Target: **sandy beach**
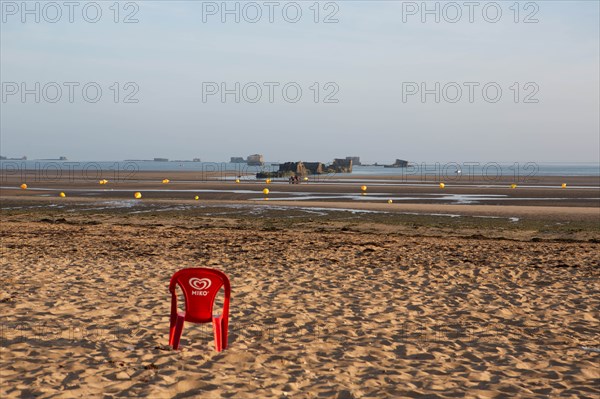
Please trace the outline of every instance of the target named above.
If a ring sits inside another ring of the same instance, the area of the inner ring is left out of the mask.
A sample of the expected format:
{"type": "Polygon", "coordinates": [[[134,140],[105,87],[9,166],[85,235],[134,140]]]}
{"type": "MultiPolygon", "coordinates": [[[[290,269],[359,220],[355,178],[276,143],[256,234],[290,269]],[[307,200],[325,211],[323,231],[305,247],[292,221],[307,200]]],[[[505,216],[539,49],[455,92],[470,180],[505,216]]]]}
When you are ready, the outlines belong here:
{"type": "Polygon", "coordinates": [[[30,181],[28,190],[17,189],[21,181],[4,178],[0,192],[1,207],[0,307],[1,311],[0,390],[1,398],[93,398],[128,397],[173,398],[327,397],[336,398],[503,398],[597,398],[600,394],[600,313],[600,211],[597,178],[582,178],[561,190],[559,177],[511,189],[502,182],[487,188],[476,182],[442,190],[432,182],[414,182],[407,185],[379,184],[373,176],[363,197],[355,182],[292,184],[274,182],[265,201],[262,182],[193,181],[192,176],[171,175],[149,174],[140,180],[115,182],[103,189],[94,181],[30,181]],[[185,267],[212,267],[228,273],[232,284],[229,349],[215,353],[209,326],[186,324],[179,352],[168,348],[169,305],[168,281],[174,272],[185,267]],[[131,198],[134,190],[144,193],[141,201],[131,198]]]}

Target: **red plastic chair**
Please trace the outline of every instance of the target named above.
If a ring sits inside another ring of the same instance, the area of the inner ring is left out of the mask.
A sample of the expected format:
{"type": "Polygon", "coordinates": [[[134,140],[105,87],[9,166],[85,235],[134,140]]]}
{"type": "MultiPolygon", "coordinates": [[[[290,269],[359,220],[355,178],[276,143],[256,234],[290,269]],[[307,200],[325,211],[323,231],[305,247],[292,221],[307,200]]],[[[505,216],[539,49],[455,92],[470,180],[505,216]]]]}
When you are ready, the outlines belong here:
{"type": "Polygon", "coordinates": [[[176,272],[171,279],[169,287],[172,298],[171,303],[170,332],[169,343],[176,351],[179,346],[180,339],[185,321],[196,323],[207,323],[212,321],[214,333],[215,347],[217,352],[227,348],[228,338],[228,326],[230,291],[230,283],[228,277],[222,271],[205,268],[187,268],[176,272]],[[213,318],[213,307],[215,298],[221,287],[224,287],[225,295],[222,314],[213,318]],[[185,297],[185,312],[178,312],[176,288],[178,284],[181,288],[185,297]]]}

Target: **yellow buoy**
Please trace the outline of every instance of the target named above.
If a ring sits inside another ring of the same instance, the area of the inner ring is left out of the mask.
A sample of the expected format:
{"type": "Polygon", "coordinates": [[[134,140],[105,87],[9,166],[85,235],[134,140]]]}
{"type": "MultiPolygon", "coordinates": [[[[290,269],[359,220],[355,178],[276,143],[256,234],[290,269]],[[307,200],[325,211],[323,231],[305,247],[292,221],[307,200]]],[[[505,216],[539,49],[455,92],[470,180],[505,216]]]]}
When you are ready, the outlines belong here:
{"type": "Polygon", "coordinates": [[[166,184],[170,182],[170,180],[168,179],[163,179],[162,182],[164,184],[166,184]]]}
{"type": "Polygon", "coordinates": [[[235,182],[236,183],[240,183],[240,179],[236,179],[235,182]]]}
{"type": "Polygon", "coordinates": [[[308,177],[303,177],[305,178],[302,180],[307,181],[310,179],[308,177]]]}
{"type": "Polygon", "coordinates": [[[23,183],[24,184],[21,184],[20,188],[24,190],[27,189],[28,185],[27,187],[27,184],[23,183]]]}
{"type": "Polygon", "coordinates": [[[514,184],[514,183],[510,185],[510,188],[513,189],[517,188],[517,184],[514,184]]]}
{"type": "Polygon", "coordinates": [[[64,192],[60,192],[59,196],[62,198],[66,197],[66,194],[64,192]]]}
{"type": "Polygon", "coordinates": [[[135,191],[134,196],[136,199],[140,199],[142,198],[142,194],[140,192],[136,192],[135,191]]]}
{"type": "Polygon", "coordinates": [[[265,183],[268,184],[272,183],[271,182],[271,179],[266,179],[265,183]]]}
{"type": "Polygon", "coordinates": [[[560,186],[563,188],[567,188],[567,184],[565,183],[564,183],[560,186]]]}
{"type": "Polygon", "coordinates": [[[392,204],[394,202],[390,199],[386,202],[388,202],[388,204],[392,204]]]}
{"type": "Polygon", "coordinates": [[[194,198],[195,200],[199,200],[199,196],[195,196],[194,198]]]}
{"type": "Polygon", "coordinates": [[[367,191],[367,186],[364,185],[360,187],[361,191],[367,191]]]}
{"type": "Polygon", "coordinates": [[[441,189],[445,188],[445,184],[444,183],[440,183],[439,186],[441,189]]]}
{"type": "Polygon", "coordinates": [[[263,188],[263,193],[264,195],[268,195],[270,191],[268,190],[270,189],[265,188],[264,190],[263,188]]]}
{"type": "Polygon", "coordinates": [[[100,180],[99,183],[100,185],[104,185],[108,183],[108,180],[104,179],[100,180]]]}

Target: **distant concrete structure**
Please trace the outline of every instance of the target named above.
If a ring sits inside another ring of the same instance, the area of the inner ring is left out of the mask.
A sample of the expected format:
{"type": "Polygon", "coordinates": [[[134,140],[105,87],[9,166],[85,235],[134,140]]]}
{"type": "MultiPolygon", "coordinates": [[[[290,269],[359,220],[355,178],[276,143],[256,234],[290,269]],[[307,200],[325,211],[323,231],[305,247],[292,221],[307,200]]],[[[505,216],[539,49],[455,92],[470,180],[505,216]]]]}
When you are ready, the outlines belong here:
{"type": "Polygon", "coordinates": [[[352,160],[342,159],[335,159],[330,165],[325,165],[320,162],[304,162],[300,161],[296,162],[287,162],[279,164],[279,170],[272,172],[260,172],[255,176],[258,178],[278,178],[292,176],[297,176],[318,175],[328,173],[352,173],[352,160]]]}
{"type": "Polygon", "coordinates": [[[263,166],[264,164],[264,159],[263,155],[259,154],[252,154],[247,157],[247,164],[250,166],[263,166]]]}
{"type": "Polygon", "coordinates": [[[199,158],[193,158],[193,162],[201,162],[201,159],[199,158]]]}
{"type": "Polygon", "coordinates": [[[352,173],[353,165],[353,161],[350,159],[345,158],[347,159],[334,159],[333,163],[327,167],[327,172],[332,173],[352,173]]]}
{"type": "Polygon", "coordinates": [[[316,175],[325,173],[325,167],[323,163],[319,162],[305,162],[300,161],[296,162],[287,162],[279,164],[279,168],[278,171],[272,172],[260,172],[256,174],[257,178],[277,178],[293,176],[299,176],[316,175]]]}
{"type": "Polygon", "coordinates": [[[276,177],[293,176],[319,175],[325,173],[352,173],[352,160],[340,159],[334,159],[331,165],[326,166],[319,162],[286,162],[279,165],[279,170],[275,173],[276,177]]]}
{"type": "Polygon", "coordinates": [[[243,157],[231,157],[230,159],[230,163],[246,163],[246,159],[245,161],[243,157]]]}
{"type": "Polygon", "coordinates": [[[170,160],[167,158],[154,158],[153,161],[156,162],[167,162],[170,160]]]}
{"type": "Polygon", "coordinates": [[[301,173],[302,168],[300,166],[301,162],[285,162],[279,164],[279,168],[277,172],[278,173],[291,173],[289,174],[301,173]]]}
{"type": "Polygon", "coordinates": [[[320,174],[324,173],[324,165],[320,162],[305,162],[304,164],[307,174],[312,174],[312,175],[316,174],[320,174]]]}
{"type": "Polygon", "coordinates": [[[279,169],[276,173],[276,177],[282,177],[288,175],[294,176],[297,175],[302,176],[308,174],[303,162],[286,162],[279,165],[279,169]]]}
{"type": "Polygon", "coordinates": [[[360,158],[359,156],[347,156],[346,158],[347,162],[348,160],[352,161],[353,166],[359,166],[361,165],[360,158]]]}
{"type": "Polygon", "coordinates": [[[384,165],[385,168],[404,168],[408,167],[409,162],[405,160],[397,159],[396,159],[395,163],[391,165],[384,165]]]}

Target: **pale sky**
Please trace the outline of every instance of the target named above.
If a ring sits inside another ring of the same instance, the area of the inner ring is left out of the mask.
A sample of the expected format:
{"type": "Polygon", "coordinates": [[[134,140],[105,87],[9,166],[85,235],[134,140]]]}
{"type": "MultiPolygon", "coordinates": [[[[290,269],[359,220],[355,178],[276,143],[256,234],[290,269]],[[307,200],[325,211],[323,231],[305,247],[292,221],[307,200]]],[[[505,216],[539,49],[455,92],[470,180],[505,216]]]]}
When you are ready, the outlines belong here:
{"type": "Polygon", "coordinates": [[[22,1],[1,1],[0,71],[2,84],[0,154],[11,157],[52,158],[65,155],[72,160],[116,160],[160,157],[217,161],[260,152],[270,161],[329,161],[335,157],[357,155],[367,162],[387,162],[399,158],[417,161],[600,162],[600,62],[599,1],[554,1],[520,2],[518,16],[513,1],[478,2],[471,15],[464,2],[426,2],[432,11],[438,6],[439,24],[434,13],[422,15],[421,2],[375,1],[300,2],[273,2],[273,23],[264,2],[227,2],[231,10],[238,6],[240,22],[236,23],[234,14],[221,15],[222,2],[166,1],[121,2],[119,16],[115,15],[114,1],[78,2],[69,23],[69,8],[57,2],[61,16],[45,2],[27,2],[31,15],[22,10],[22,1]],[[98,6],[102,13],[97,23],[88,22],[83,16],[92,21],[98,6]],[[98,86],[103,93],[96,103],[90,102],[98,86]],[[221,86],[231,91],[222,103],[221,86]],[[129,14],[138,23],[122,23],[129,14]],[[127,94],[139,102],[126,104],[127,94]],[[238,81],[240,102],[234,102],[238,81]],[[298,87],[303,94],[293,103],[298,87]],[[88,84],[87,101],[81,89],[88,84]],[[421,89],[429,90],[422,103],[421,89]],[[437,81],[440,103],[435,102],[437,81]],[[498,87],[503,93],[493,102],[498,87]],[[40,22],[35,22],[37,4],[40,22]],[[69,86],[73,91],[72,103],[69,98],[69,86]]]}

